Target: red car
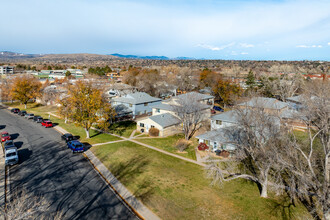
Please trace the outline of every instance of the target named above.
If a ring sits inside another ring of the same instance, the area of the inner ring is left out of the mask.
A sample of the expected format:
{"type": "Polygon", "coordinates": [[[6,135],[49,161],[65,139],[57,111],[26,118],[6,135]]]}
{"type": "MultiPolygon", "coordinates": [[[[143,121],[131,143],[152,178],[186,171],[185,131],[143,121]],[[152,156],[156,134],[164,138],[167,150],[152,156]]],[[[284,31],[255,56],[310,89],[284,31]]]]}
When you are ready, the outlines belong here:
{"type": "Polygon", "coordinates": [[[40,124],[43,126],[47,128],[49,127],[53,127],[53,125],[51,121],[44,121],[40,124]]]}
{"type": "Polygon", "coordinates": [[[10,134],[9,136],[8,132],[4,132],[6,131],[2,132],[1,133],[1,142],[4,142],[11,139],[10,134]]]}

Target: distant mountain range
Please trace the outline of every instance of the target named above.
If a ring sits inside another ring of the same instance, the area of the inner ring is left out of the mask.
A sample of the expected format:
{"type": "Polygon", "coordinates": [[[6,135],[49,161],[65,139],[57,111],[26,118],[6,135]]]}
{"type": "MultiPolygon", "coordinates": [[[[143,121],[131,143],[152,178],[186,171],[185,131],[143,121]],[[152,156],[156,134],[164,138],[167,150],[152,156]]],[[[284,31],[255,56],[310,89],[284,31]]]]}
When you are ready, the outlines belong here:
{"type": "Polygon", "coordinates": [[[187,57],[181,57],[171,58],[164,56],[146,56],[130,55],[126,55],[115,53],[113,54],[109,54],[111,55],[119,58],[134,59],[143,59],[160,60],[195,60],[195,58],[187,57]]]}
{"type": "Polygon", "coordinates": [[[171,58],[164,56],[149,56],[129,55],[125,55],[116,53],[112,54],[105,55],[95,54],[80,53],[78,54],[26,54],[14,52],[6,51],[0,51],[0,60],[21,60],[40,59],[44,60],[53,59],[57,60],[60,59],[75,59],[78,61],[86,59],[86,60],[93,59],[99,59],[103,60],[106,59],[106,60],[115,58],[134,59],[138,59],[163,60],[195,60],[195,58],[187,57],[181,57],[171,58]]]}
{"type": "Polygon", "coordinates": [[[40,54],[26,54],[13,52],[7,51],[3,51],[1,52],[0,53],[0,58],[3,59],[20,59],[33,58],[43,56],[40,54]]]}

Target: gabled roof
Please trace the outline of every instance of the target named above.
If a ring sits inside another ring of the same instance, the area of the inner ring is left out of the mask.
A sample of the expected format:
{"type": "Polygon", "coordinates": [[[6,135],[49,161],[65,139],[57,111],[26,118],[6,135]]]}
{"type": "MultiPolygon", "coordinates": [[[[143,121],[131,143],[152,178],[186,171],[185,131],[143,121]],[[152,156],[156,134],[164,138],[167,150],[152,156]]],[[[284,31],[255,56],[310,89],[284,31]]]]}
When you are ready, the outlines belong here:
{"type": "Polygon", "coordinates": [[[152,107],[153,108],[161,109],[164,110],[173,111],[173,106],[169,104],[165,104],[162,103],[158,104],[152,107]]]}
{"type": "Polygon", "coordinates": [[[273,98],[257,97],[255,97],[250,100],[250,101],[239,104],[240,106],[255,107],[262,107],[268,109],[276,109],[278,110],[287,107],[289,104],[278,100],[273,98]]]}
{"type": "Polygon", "coordinates": [[[211,120],[218,120],[226,122],[235,123],[237,123],[238,119],[238,114],[234,111],[236,110],[230,110],[232,111],[228,111],[218,114],[217,114],[211,117],[211,120]]]}
{"type": "Polygon", "coordinates": [[[123,104],[118,105],[114,106],[114,108],[116,112],[117,115],[115,116],[121,116],[126,115],[132,113],[132,110],[128,108],[128,107],[123,104]]]}
{"type": "Polygon", "coordinates": [[[176,117],[169,113],[167,113],[163,114],[155,115],[148,118],[153,121],[159,125],[164,128],[171,126],[176,125],[180,123],[180,120],[176,117]]]}
{"type": "Polygon", "coordinates": [[[229,126],[231,127],[222,128],[206,132],[195,137],[198,139],[201,139],[205,140],[214,141],[222,143],[234,143],[235,141],[232,135],[237,132],[237,136],[239,131],[236,126],[229,126]]]}
{"type": "Polygon", "coordinates": [[[196,92],[191,92],[183,94],[182,94],[172,98],[184,98],[182,99],[187,98],[185,97],[192,95],[190,96],[198,97],[200,101],[201,100],[210,99],[214,98],[214,96],[209,95],[196,92]]]}
{"type": "Polygon", "coordinates": [[[124,96],[112,99],[114,100],[112,101],[119,102],[133,104],[138,104],[154,102],[160,101],[163,99],[153,97],[146,93],[142,92],[137,92],[135,93],[131,93],[127,94],[124,96]]]}

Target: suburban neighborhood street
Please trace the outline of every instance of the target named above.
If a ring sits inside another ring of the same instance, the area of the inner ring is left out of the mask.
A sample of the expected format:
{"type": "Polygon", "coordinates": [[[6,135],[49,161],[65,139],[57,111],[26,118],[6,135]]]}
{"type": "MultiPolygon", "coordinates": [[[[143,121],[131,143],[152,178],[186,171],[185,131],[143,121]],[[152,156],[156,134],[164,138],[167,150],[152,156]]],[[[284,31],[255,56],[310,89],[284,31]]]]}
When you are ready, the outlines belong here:
{"type": "Polygon", "coordinates": [[[16,115],[12,114],[3,108],[0,108],[0,124],[2,127],[2,131],[8,131],[18,148],[19,160],[19,164],[10,167],[9,172],[10,189],[12,192],[18,190],[23,190],[30,196],[43,196],[50,204],[49,211],[51,215],[57,212],[62,212],[65,219],[138,219],[116,195],[103,180],[83,155],[79,154],[74,154],[67,148],[65,143],[60,138],[60,134],[55,130],[51,128],[44,128],[40,124],[16,115]]]}

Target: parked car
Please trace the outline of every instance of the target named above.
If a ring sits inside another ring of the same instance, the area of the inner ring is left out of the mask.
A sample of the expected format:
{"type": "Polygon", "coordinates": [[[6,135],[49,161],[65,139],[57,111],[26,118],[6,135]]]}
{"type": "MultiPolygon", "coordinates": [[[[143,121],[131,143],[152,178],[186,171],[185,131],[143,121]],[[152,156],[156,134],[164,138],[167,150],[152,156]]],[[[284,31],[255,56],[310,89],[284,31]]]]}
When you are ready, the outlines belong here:
{"type": "Polygon", "coordinates": [[[61,139],[67,142],[72,141],[74,137],[73,136],[72,134],[68,133],[64,134],[61,136],[61,139]]]}
{"type": "Polygon", "coordinates": [[[27,113],[27,115],[26,113],[24,117],[28,119],[33,119],[34,115],[33,113],[27,113]]]}
{"type": "Polygon", "coordinates": [[[17,164],[19,160],[18,156],[17,149],[15,146],[14,148],[10,148],[6,150],[5,151],[5,165],[12,165],[17,164]]]}
{"type": "Polygon", "coordinates": [[[67,142],[68,148],[70,148],[71,149],[73,153],[78,152],[83,152],[84,150],[84,145],[80,142],[76,140],[72,140],[72,141],[67,142]]]}
{"type": "Polygon", "coordinates": [[[11,137],[8,132],[4,131],[2,132],[1,133],[1,142],[4,142],[8,140],[11,140],[11,137]]]}
{"type": "Polygon", "coordinates": [[[48,120],[45,120],[41,122],[41,125],[47,128],[49,127],[53,127],[53,126],[52,122],[48,120]]]}
{"type": "Polygon", "coordinates": [[[20,112],[19,110],[18,115],[23,116],[24,116],[28,113],[24,110],[21,111],[20,112]]]}
{"type": "Polygon", "coordinates": [[[222,107],[217,106],[213,106],[213,109],[217,111],[224,112],[224,109],[220,108],[222,107]]]}
{"type": "Polygon", "coordinates": [[[39,123],[41,123],[43,120],[44,119],[40,116],[36,115],[33,117],[33,121],[39,123]]]}
{"type": "Polygon", "coordinates": [[[12,110],[11,108],[11,112],[15,114],[19,113],[20,111],[21,110],[17,108],[13,108],[12,110]]]}
{"type": "Polygon", "coordinates": [[[37,123],[41,123],[45,120],[41,117],[38,117],[36,121],[37,123]]]}
{"type": "Polygon", "coordinates": [[[8,140],[4,142],[4,146],[5,150],[8,149],[15,147],[16,147],[13,141],[14,140],[8,140]]]}

